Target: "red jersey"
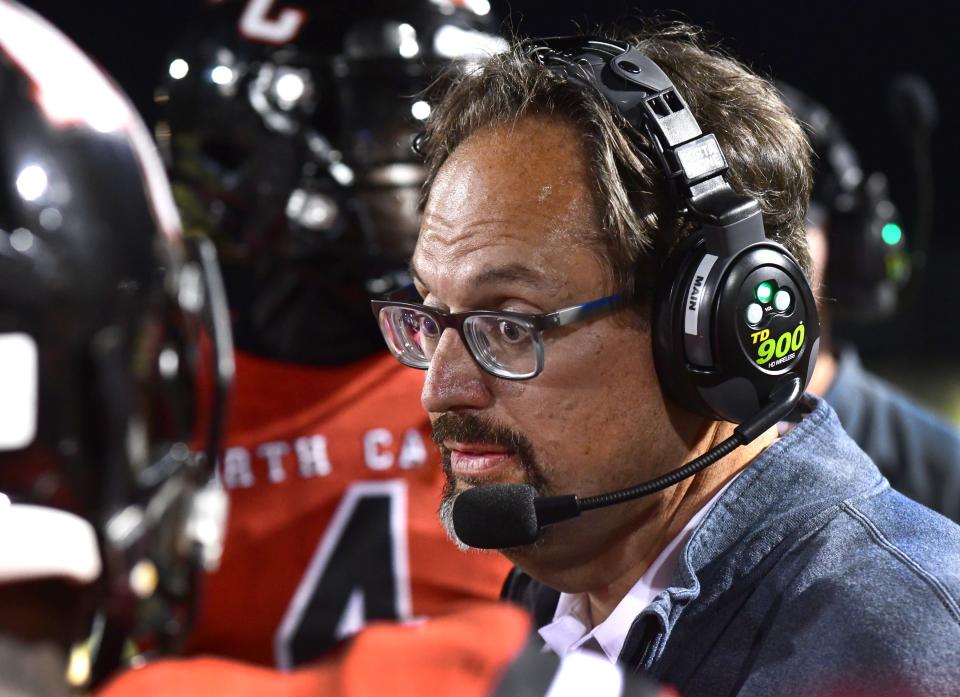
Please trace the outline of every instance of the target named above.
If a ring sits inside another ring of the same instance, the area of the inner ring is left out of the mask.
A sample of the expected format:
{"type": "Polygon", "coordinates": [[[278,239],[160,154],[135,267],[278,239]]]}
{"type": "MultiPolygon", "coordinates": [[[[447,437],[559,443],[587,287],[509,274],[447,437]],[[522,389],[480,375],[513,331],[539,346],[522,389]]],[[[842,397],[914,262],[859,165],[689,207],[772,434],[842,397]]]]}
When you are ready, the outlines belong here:
{"type": "Polygon", "coordinates": [[[429,422],[419,402],[424,373],[404,367],[386,353],[339,368],[302,367],[238,354],[236,383],[223,457],[217,471],[230,497],[230,513],[221,567],[206,578],[197,627],[189,646],[189,653],[210,653],[288,669],[311,660],[372,620],[406,621],[447,612],[468,600],[496,598],[510,565],[501,555],[460,551],[448,539],[437,514],[444,479],[438,453],[429,436],[429,422]]]}
{"type": "Polygon", "coordinates": [[[199,658],[160,661],[121,674],[98,693],[97,697],[156,697],[163,695],[218,697],[241,697],[259,695],[278,697],[318,697],[328,695],[351,697],[382,695],[401,697],[451,693],[459,697],[479,697],[491,692],[510,660],[518,654],[527,639],[531,624],[525,612],[508,604],[480,603],[447,617],[436,618],[415,625],[373,624],[320,659],[288,673],[216,658],[199,658]]]}

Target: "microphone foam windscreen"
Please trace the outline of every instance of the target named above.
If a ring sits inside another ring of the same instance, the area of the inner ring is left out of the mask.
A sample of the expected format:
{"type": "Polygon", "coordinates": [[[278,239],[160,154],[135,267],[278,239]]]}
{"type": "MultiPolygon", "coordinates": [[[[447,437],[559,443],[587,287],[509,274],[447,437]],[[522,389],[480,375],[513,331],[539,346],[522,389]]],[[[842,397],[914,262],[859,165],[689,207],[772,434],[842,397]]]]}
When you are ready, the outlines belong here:
{"type": "Polygon", "coordinates": [[[452,512],[454,528],[458,538],[466,545],[482,549],[499,549],[526,545],[535,542],[539,536],[539,529],[534,501],[537,495],[536,490],[529,485],[511,484],[490,484],[469,489],[458,495],[454,503],[452,512]]]}

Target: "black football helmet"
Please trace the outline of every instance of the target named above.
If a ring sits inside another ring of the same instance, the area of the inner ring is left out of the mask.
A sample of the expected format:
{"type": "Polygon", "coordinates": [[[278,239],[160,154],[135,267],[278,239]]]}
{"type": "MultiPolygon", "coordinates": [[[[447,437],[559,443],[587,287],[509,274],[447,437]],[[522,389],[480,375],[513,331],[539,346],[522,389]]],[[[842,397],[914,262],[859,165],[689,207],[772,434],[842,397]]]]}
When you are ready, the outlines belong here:
{"type": "Polygon", "coordinates": [[[369,297],[408,284],[407,265],[419,227],[418,198],[425,171],[410,145],[431,107],[421,94],[436,70],[452,59],[479,60],[507,45],[493,34],[487,0],[362,0],[352,3],[222,0],[207,7],[169,58],[168,73],[156,97],[161,115],[155,133],[168,161],[174,191],[188,234],[198,233],[215,240],[224,272],[237,347],[260,356],[299,363],[329,365],[354,360],[382,349],[382,341],[367,309],[369,297]]]}
{"type": "MultiPolygon", "coordinates": [[[[173,647],[189,619],[200,564],[216,562],[224,508],[211,480],[232,363],[227,307],[211,244],[186,245],[163,168],[149,133],[125,98],[77,47],[32,11],[7,0],[0,0],[0,362],[5,384],[0,389],[0,486],[5,503],[68,513],[93,525],[103,571],[92,587],[98,631],[97,674],[103,675],[116,664],[123,646],[173,647]],[[197,407],[197,380],[206,366],[214,369],[215,401],[212,417],[197,407]],[[198,437],[208,456],[190,455],[198,437]],[[198,340],[206,334],[211,348],[200,352],[198,340]]],[[[17,579],[16,560],[0,559],[4,580],[17,579]]],[[[30,541],[41,529],[3,530],[30,541]]]]}
{"type": "Polygon", "coordinates": [[[808,225],[823,225],[826,231],[829,250],[824,279],[827,297],[832,300],[828,310],[837,319],[871,321],[888,317],[896,310],[899,294],[909,279],[911,268],[905,236],[898,212],[889,195],[886,177],[881,172],[866,173],[862,168],[857,154],[837,120],[823,105],[791,86],[779,82],[778,86],[785,101],[808,134],[814,154],[814,183],[808,215],[808,225]]]}

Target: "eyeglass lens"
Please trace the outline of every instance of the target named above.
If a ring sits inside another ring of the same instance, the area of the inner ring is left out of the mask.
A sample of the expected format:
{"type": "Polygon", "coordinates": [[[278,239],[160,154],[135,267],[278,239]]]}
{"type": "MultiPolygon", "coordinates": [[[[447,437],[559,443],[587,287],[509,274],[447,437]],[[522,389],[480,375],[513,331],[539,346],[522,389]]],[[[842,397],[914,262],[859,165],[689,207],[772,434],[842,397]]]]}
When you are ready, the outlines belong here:
{"type": "MultiPolygon", "coordinates": [[[[470,316],[464,321],[463,328],[464,338],[475,358],[483,367],[495,374],[507,377],[519,377],[531,375],[537,372],[538,353],[535,329],[522,321],[492,314],[470,316]]],[[[442,332],[434,319],[428,314],[411,308],[395,307],[381,308],[380,319],[381,328],[391,350],[402,362],[413,367],[427,368],[439,342],[442,332]]]]}

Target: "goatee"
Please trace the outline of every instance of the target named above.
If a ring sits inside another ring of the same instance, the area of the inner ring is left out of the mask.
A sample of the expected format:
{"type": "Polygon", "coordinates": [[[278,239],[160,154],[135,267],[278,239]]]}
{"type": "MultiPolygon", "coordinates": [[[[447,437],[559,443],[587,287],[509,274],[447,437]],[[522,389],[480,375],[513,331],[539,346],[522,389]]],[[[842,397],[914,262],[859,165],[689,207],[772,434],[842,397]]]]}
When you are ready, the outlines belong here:
{"type": "Polygon", "coordinates": [[[440,415],[432,424],[432,438],[440,450],[443,470],[446,478],[439,512],[441,520],[449,537],[460,548],[464,550],[472,549],[460,541],[454,530],[452,513],[458,490],[458,484],[482,485],[481,481],[462,476],[458,477],[452,471],[450,450],[444,446],[444,441],[473,442],[492,444],[508,449],[516,454],[523,473],[524,482],[533,487],[539,495],[548,495],[549,484],[538,463],[531,443],[523,434],[468,412],[447,412],[440,415]]]}

